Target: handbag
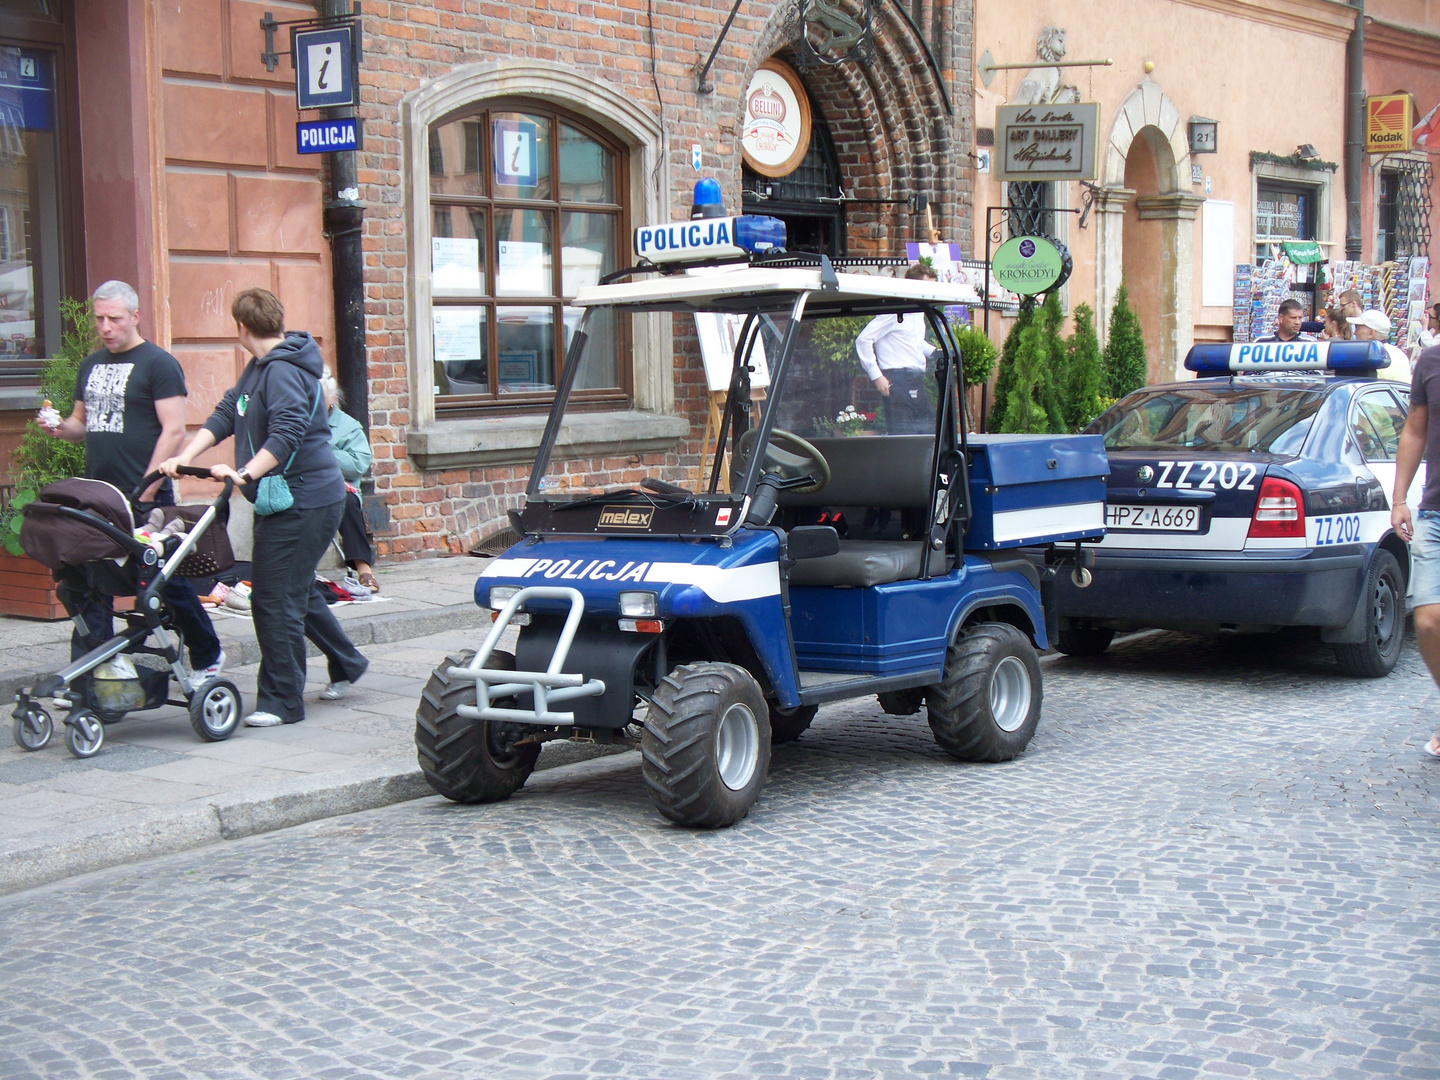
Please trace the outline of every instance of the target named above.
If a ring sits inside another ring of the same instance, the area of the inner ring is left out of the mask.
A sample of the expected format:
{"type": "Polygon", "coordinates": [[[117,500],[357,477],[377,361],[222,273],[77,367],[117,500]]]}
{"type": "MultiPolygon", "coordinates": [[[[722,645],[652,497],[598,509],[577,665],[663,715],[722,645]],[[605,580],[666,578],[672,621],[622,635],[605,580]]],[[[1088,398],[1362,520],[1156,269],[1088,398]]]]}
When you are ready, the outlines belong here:
{"type": "MultiPolygon", "coordinates": [[[[261,516],[269,516],[290,509],[294,503],[294,498],[284,474],[289,470],[298,451],[298,445],[279,474],[271,473],[261,477],[258,482],[253,512],[261,516]]],[[[315,413],[318,409],[321,392],[317,381],[316,402],[309,419],[313,420],[315,413]]],[[[251,446],[250,458],[254,457],[253,437],[247,427],[247,440],[251,446]]]]}

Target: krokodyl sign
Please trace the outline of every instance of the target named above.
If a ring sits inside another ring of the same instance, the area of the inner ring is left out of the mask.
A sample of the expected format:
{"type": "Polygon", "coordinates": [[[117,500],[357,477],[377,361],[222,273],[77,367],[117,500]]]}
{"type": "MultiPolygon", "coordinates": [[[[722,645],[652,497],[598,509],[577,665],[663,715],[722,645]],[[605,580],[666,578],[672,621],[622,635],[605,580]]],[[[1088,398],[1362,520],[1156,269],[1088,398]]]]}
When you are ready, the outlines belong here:
{"type": "Polygon", "coordinates": [[[1058,244],[1044,237],[1020,236],[1006,241],[992,256],[991,277],[1009,291],[1022,295],[1033,295],[1051,290],[1063,282],[1066,272],[1066,253],[1058,244]]]}
{"type": "Polygon", "coordinates": [[[996,148],[994,176],[1003,181],[1093,180],[1097,174],[1097,154],[1100,108],[1097,103],[1038,105],[1001,105],[996,110],[996,148]]]}

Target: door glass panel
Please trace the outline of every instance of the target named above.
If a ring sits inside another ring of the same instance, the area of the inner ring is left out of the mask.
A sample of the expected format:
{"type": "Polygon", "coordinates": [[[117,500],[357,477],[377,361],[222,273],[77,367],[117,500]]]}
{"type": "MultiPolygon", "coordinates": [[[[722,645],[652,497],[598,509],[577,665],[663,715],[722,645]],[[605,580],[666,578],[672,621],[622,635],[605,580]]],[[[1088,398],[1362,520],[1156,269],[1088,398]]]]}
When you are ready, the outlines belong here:
{"type": "Polygon", "coordinates": [[[55,65],[53,53],[43,50],[0,45],[0,359],[23,360],[42,358],[59,346],[59,298],[61,293],[60,234],[56,123],[55,65]]]}
{"type": "Polygon", "coordinates": [[[562,217],[562,295],[573,298],[581,288],[597,285],[602,277],[616,270],[616,218],[610,214],[563,212],[562,217]]]}
{"type": "Polygon", "coordinates": [[[442,205],[433,207],[431,284],[433,296],[480,296],[486,293],[484,279],[486,245],[484,211],[478,208],[442,205]]]}
{"type": "Polygon", "coordinates": [[[564,201],[608,203],[615,203],[613,154],[597,141],[567,125],[560,124],[559,165],[560,173],[559,198],[564,201]]]}
{"type": "Polygon", "coordinates": [[[435,391],[437,395],[489,394],[488,338],[486,322],[487,312],[483,307],[437,306],[432,309],[435,391]]]}
{"type": "Polygon", "coordinates": [[[554,390],[554,311],[551,307],[527,306],[506,306],[496,308],[498,389],[500,393],[526,393],[554,390]]]}
{"type": "Polygon", "coordinates": [[[1367,420],[1374,439],[1374,444],[1370,445],[1358,429],[1356,433],[1362,440],[1362,451],[1368,461],[1394,461],[1397,453],[1400,433],[1404,425],[1404,415],[1395,400],[1387,393],[1370,393],[1363,396],[1358,404],[1358,412],[1367,420]]]}
{"type": "Polygon", "coordinates": [[[550,160],[551,148],[550,121],[546,118],[523,113],[496,113],[492,118],[493,196],[499,198],[545,199],[553,198],[550,179],[550,160]]]}
{"type": "Polygon", "coordinates": [[[466,118],[439,126],[431,131],[429,152],[430,164],[430,191],[435,194],[475,197],[484,197],[486,193],[482,171],[482,152],[483,121],[479,118],[466,118]]]}
{"type": "Polygon", "coordinates": [[[496,296],[553,296],[552,216],[549,212],[534,210],[498,209],[494,211],[496,242],[496,296]]]}

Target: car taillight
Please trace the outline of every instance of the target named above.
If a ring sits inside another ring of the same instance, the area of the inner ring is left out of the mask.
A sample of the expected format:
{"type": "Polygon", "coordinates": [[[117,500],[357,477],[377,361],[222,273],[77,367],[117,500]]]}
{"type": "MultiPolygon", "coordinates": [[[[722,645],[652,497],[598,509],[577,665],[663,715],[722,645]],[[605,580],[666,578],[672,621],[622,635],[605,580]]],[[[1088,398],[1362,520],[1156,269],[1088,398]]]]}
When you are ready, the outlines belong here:
{"type": "Polygon", "coordinates": [[[1262,482],[1248,532],[1249,538],[1305,538],[1305,526],[1303,494],[1296,484],[1277,478],[1265,478],[1262,482]]]}

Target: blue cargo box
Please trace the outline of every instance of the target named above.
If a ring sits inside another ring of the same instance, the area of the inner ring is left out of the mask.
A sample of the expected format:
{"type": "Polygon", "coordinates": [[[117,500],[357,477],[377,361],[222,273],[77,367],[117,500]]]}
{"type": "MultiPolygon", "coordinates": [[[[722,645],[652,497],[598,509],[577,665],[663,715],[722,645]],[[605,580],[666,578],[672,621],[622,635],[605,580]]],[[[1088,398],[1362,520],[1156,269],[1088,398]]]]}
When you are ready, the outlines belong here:
{"type": "Polygon", "coordinates": [[[1104,537],[1107,460],[1102,438],[1097,435],[971,435],[969,477],[972,517],[965,539],[965,550],[989,550],[1104,537]]]}

